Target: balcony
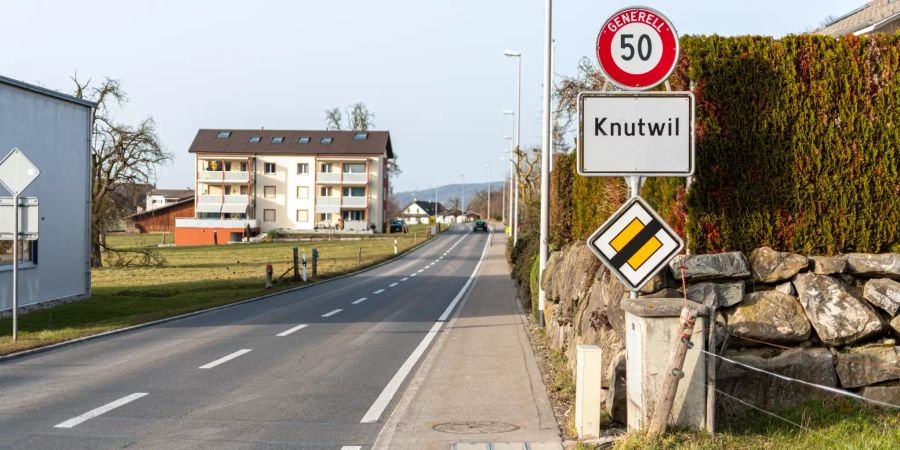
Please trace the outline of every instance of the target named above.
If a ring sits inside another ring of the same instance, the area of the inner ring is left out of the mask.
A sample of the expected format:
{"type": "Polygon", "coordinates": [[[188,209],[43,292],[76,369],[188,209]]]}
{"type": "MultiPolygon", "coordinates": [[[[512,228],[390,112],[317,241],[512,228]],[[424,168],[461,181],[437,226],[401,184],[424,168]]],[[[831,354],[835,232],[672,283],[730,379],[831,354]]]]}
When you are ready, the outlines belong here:
{"type": "Polygon", "coordinates": [[[365,208],[367,205],[367,197],[349,197],[345,196],[342,200],[341,206],[347,208],[365,208]]]}
{"type": "Polygon", "coordinates": [[[316,197],[315,212],[318,213],[339,213],[340,211],[341,198],[336,196],[329,196],[325,197],[316,197]]]}
{"type": "Polygon", "coordinates": [[[184,218],[176,218],[176,227],[181,228],[221,228],[244,229],[249,225],[250,228],[258,228],[258,221],[255,219],[206,219],[184,218]]]}
{"type": "Polygon", "coordinates": [[[198,179],[200,182],[211,183],[220,183],[224,182],[229,183],[246,183],[249,179],[249,172],[245,171],[200,171],[198,174],[198,179]]]}
{"type": "Polygon", "coordinates": [[[238,195],[231,195],[211,194],[199,195],[198,203],[208,203],[221,204],[225,203],[232,204],[248,204],[248,197],[246,194],[238,195]]]}
{"type": "Polygon", "coordinates": [[[316,182],[322,184],[341,184],[341,173],[327,172],[318,172],[316,175],[316,182]]]}

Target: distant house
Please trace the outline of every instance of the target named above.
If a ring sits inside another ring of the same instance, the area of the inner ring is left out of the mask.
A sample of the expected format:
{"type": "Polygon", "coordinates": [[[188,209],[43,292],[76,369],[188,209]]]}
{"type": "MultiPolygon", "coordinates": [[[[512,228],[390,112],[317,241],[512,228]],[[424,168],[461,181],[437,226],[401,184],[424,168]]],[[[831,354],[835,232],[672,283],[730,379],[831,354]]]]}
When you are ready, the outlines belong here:
{"type": "Polygon", "coordinates": [[[480,219],[481,215],[470,211],[466,212],[456,209],[452,210],[447,210],[437,216],[437,222],[443,224],[450,224],[470,222],[480,219]]]}
{"type": "Polygon", "coordinates": [[[431,222],[431,217],[440,216],[446,211],[446,208],[440,203],[419,200],[415,200],[402,209],[401,218],[405,220],[408,224],[427,224],[431,222]]]}
{"type": "Polygon", "coordinates": [[[874,0],[833,20],[827,24],[813,31],[812,33],[837,37],[848,34],[863,35],[874,33],[894,33],[900,30],[900,2],[893,0],[874,0]]]}
{"type": "Polygon", "coordinates": [[[141,233],[156,232],[174,233],[176,218],[189,218],[194,217],[195,209],[195,199],[192,191],[189,191],[193,194],[174,202],[170,202],[164,205],[132,215],[128,219],[129,224],[128,231],[132,231],[141,233]]]}
{"type": "Polygon", "coordinates": [[[144,211],[148,211],[175,203],[177,203],[187,198],[194,198],[194,191],[191,189],[153,189],[147,194],[144,211]]]}

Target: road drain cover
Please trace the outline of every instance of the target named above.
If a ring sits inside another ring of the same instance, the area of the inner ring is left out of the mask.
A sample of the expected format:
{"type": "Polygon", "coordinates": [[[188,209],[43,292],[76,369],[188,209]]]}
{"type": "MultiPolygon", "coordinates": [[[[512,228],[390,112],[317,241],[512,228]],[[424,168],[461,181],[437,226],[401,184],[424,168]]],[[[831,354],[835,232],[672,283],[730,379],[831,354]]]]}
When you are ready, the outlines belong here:
{"type": "Polygon", "coordinates": [[[432,428],[438,431],[447,433],[462,434],[480,434],[501,433],[514,431],[519,429],[520,427],[516,425],[502,422],[488,421],[457,421],[438,424],[432,428]]]}

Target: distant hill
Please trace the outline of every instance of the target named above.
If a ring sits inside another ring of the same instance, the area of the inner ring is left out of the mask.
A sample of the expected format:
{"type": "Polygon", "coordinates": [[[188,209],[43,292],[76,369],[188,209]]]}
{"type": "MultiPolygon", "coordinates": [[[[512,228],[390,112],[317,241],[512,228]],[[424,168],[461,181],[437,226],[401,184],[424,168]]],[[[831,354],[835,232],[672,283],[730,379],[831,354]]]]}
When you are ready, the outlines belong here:
{"type": "MultiPolygon", "coordinates": [[[[449,200],[456,198],[461,198],[463,194],[463,185],[465,188],[465,202],[468,204],[473,197],[474,193],[481,191],[486,191],[488,187],[488,183],[481,183],[451,184],[437,187],[437,195],[438,201],[446,206],[449,200]]],[[[404,207],[414,199],[433,201],[435,197],[435,188],[423,189],[410,191],[396,192],[393,195],[400,207],[404,207]]],[[[503,187],[503,181],[490,182],[493,192],[499,192],[503,187]]]]}

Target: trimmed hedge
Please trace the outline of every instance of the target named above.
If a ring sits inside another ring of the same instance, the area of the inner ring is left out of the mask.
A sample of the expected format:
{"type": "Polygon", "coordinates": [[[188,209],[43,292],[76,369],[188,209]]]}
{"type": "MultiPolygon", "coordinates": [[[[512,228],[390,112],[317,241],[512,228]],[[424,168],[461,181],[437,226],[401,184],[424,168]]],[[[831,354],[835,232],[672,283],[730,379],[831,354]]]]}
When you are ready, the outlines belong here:
{"type": "Polygon", "coordinates": [[[572,229],[573,191],[571,186],[577,176],[574,155],[563,154],[557,155],[550,178],[550,203],[549,220],[551,224],[549,237],[551,246],[556,249],[560,249],[564,244],[573,240],[572,229]]]}
{"type": "Polygon", "coordinates": [[[511,238],[508,242],[509,258],[512,267],[511,274],[516,283],[519,298],[523,303],[522,307],[527,309],[530,305],[532,296],[531,287],[532,283],[531,279],[533,264],[537,259],[539,251],[539,233],[534,230],[530,230],[519,235],[518,242],[513,247],[511,238]]]}
{"type": "MultiPolygon", "coordinates": [[[[692,85],[697,101],[697,174],[685,201],[684,179],[650,179],[642,194],[675,228],[687,234],[692,252],[748,251],[761,245],[808,254],[900,251],[900,85],[896,79],[900,68],[900,35],[834,38],[806,35],[781,38],[751,37],[686,36],[681,39],[682,58],[672,79],[673,89],[686,90],[692,85]]],[[[572,238],[583,238],[592,231],[625,199],[622,181],[575,176],[572,189],[572,238]]]]}

